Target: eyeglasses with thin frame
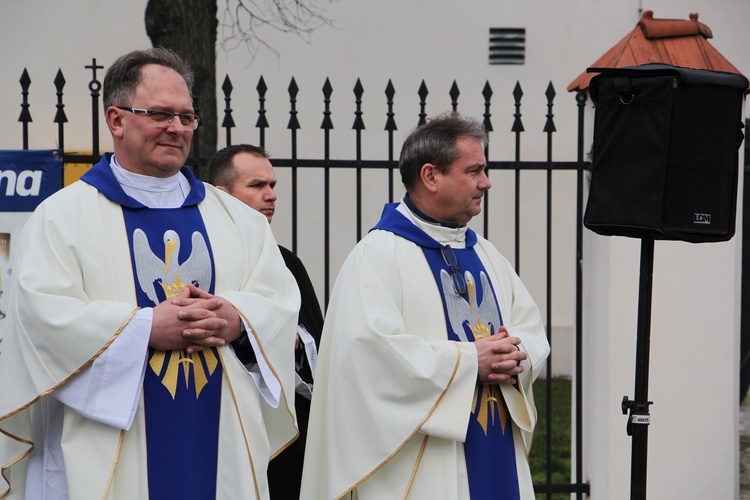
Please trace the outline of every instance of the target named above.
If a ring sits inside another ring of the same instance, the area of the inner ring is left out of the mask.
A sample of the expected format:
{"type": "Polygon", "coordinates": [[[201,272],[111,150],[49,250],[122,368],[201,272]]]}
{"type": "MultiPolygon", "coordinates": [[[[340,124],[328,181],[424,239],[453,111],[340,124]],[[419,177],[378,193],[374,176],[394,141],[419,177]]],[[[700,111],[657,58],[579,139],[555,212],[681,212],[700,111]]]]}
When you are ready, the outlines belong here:
{"type": "Polygon", "coordinates": [[[459,267],[457,257],[452,247],[446,245],[440,248],[442,257],[445,263],[449,268],[454,290],[455,293],[461,296],[467,295],[467,285],[464,277],[459,267]]]}
{"type": "Polygon", "coordinates": [[[197,129],[201,118],[197,114],[183,113],[175,113],[167,111],[143,109],[121,106],[113,106],[119,109],[131,112],[135,114],[142,114],[148,116],[153,120],[158,123],[166,124],[167,126],[173,123],[175,117],[179,117],[181,124],[187,128],[193,130],[197,129]]]}

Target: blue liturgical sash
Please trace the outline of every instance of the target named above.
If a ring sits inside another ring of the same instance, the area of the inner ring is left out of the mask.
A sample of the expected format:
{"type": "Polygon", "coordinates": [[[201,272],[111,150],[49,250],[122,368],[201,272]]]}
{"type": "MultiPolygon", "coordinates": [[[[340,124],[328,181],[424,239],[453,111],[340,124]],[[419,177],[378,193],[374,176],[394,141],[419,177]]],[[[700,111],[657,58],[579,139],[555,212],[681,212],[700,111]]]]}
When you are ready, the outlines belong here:
{"type": "MultiPolygon", "coordinates": [[[[429,264],[441,295],[449,340],[469,341],[493,335],[502,324],[502,318],[493,288],[483,265],[474,249],[477,239],[476,235],[470,228],[466,232],[466,248],[448,250],[410,221],[395,208],[397,203],[385,206],[381,219],[374,229],[386,230],[413,242],[421,247],[429,264]],[[466,288],[454,286],[454,280],[462,280],[466,288]],[[450,257],[443,257],[446,251],[450,253],[450,257]],[[462,296],[456,290],[465,291],[462,296]],[[461,278],[453,275],[460,272],[461,278]]],[[[478,384],[476,388],[464,447],[471,495],[472,500],[520,499],[511,421],[499,385],[478,384]]]]}
{"type": "MultiPolygon", "coordinates": [[[[218,354],[214,348],[191,354],[183,350],[159,351],[150,348],[144,384],[143,402],[145,412],[149,499],[214,499],[216,492],[219,422],[222,375],[223,371],[218,354]]],[[[180,293],[189,282],[213,294],[214,276],[213,258],[204,223],[197,205],[205,196],[205,187],[185,167],[182,172],[190,180],[191,190],[182,207],[171,209],[149,209],[124,193],[112,174],[108,155],[81,178],[100,190],[105,196],[121,205],[130,245],[138,307],[151,307],[180,293]]]]}

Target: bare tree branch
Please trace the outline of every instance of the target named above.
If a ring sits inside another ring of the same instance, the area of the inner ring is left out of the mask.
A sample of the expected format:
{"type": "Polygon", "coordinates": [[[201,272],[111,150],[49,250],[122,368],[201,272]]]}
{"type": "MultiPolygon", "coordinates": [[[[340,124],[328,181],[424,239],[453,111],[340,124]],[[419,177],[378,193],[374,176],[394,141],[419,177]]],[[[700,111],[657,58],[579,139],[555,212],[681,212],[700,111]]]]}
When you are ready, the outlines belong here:
{"type": "Polygon", "coordinates": [[[271,30],[283,33],[293,33],[303,39],[306,43],[310,43],[310,37],[313,31],[323,26],[333,26],[333,20],[324,15],[322,8],[315,4],[315,0],[225,0],[225,6],[220,24],[221,34],[221,48],[227,52],[243,45],[247,47],[251,62],[263,47],[279,57],[279,52],[267,41],[263,31],[271,30]]]}
{"type": "MultiPolygon", "coordinates": [[[[201,115],[201,126],[194,137],[192,156],[207,156],[216,151],[218,139],[218,110],[216,86],[217,31],[220,27],[219,46],[226,51],[245,45],[249,54],[248,67],[261,49],[270,50],[278,59],[281,55],[268,41],[268,36],[274,32],[295,34],[309,44],[312,32],[323,26],[333,26],[333,21],[323,14],[323,9],[316,5],[317,0],[148,0],[145,15],[146,32],[154,46],[164,46],[172,49],[190,62],[196,72],[196,83],[193,88],[195,109],[201,115]],[[223,3],[222,22],[217,21],[219,6],[223,3]]],[[[207,179],[206,166],[199,166],[196,172],[199,178],[207,179]]]]}

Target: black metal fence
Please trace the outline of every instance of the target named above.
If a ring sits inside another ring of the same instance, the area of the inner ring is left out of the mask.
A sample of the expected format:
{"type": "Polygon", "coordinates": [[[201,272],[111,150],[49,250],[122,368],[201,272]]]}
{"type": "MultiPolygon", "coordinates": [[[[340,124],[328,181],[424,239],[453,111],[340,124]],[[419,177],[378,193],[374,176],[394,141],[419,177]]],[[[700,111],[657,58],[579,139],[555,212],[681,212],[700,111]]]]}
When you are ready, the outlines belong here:
{"type": "MultiPolygon", "coordinates": [[[[553,149],[556,127],[554,110],[556,91],[550,81],[545,93],[547,113],[543,132],[546,136],[546,161],[522,161],[521,136],[525,132],[522,116],[523,87],[517,82],[512,92],[514,111],[511,132],[514,137],[514,160],[495,160],[487,149],[488,175],[492,178],[494,172],[506,172],[514,177],[513,233],[515,249],[515,267],[521,275],[521,180],[524,173],[532,171],[546,173],[545,250],[546,293],[543,301],[536,297],[546,314],[547,333],[552,349],[572,347],[556,344],[552,320],[553,300],[552,265],[555,248],[553,244],[553,177],[558,171],[575,174],[575,260],[568,263],[575,275],[573,288],[564,292],[575,297],[574,356],[572,379],[574,399],[572,403],[573,412],[571,454],[572,471],[570,483],[552,484],[552,416],[555,409],[552,402],[552,356],[547,360],[547,381],[537,383],[537,403],[546,409],[546,439],[544,443],[536,442],[536,446],[545,446],[546,480],[534,482],[536,494],[550,499],[553,494],[574,494],[579,499],[590,492],[589,484],[583,482],[582,291],[582,269],[584,172],[590,168],[584,149],[584,122],[587,93],[581,91],[575,95],[577,110],[577,157],[568,161],[553,160],[553,149]]],[[[387,136],[387,148],[379,160],[362,159],[362,133],[364,126],[362,106],[363,85],[358,79],[353,94],[355,106],[353,128],[356,154],[352,159],[331,159],[331,132],[333,125],[330,106],[333,87],[327,79],[323,87],[323,110],[322,115],[323,157],[305,158],[298,155],[297,144],[301,126],[297,117],[297,84],[293,77],[288,87],[289,119],[286,127],[291,145],[289,158],[272,158],[275,167],[289,170],[291,177],[291,227],[292,251],[297,252],[299,231],[298,222],[298,172],[302,169],[317,169],[323,171],[323,247],[324,305],[328,304],[333,270],[331,264],[332,232],[331,195],[331,172],[341,169],[353,170],[355,177],[354,204],[356,208],[356,241],[362,237],[363,172],[371,170],[387,171],[388,203],[394,199],[394,174],[397,168],[394,139],[397,128],[393,105],[394,87],[390,80],[385,90],[387,112],[384,118],[384,132],[387,136]]],[[[91,70],[92,77],[88,85],[91,101],[92,154],[86,155],[65,153],[65,127],[68,121],[64,109],[65,78],[60,70],[54,80],[57,97],[55,121],[58,129],[58,147],[63,153],[63,164],[93,164],[100,159],[99,121],[101,116],[100,93],[102,85],[96,73],[103,68],[94,60],[84,68],[91,70]]],[[[21,86],[21,113],[18,120],[22,125],[23,150],[29,147],[29,125],[32,121],[28,96],[31,78],[25,69],[19,81],[21,86]]],[[[258,107],[256,125],[260,145],[265,147],[268,124],[266,117],[266,83],[261,76],[256,87],[258,107]]],[[[231,105],[233,86],[228,75],[222,86],[225,105],[221,127],[226,135],[226,145],[232,144],[232,131],[235,127],[231,105]]],[[[488,80],[481,92],[484,104],[483,123],[491,138],[495,132],[491,113],[493,90],[488,80]]],[[[413,127],[428,119],[425,111],[429,92],[423,80],[418,90],[420,113],[409,119],[413,127]]],[[[207,156],[194,149],[187,163],[204,180],[207,156]]],[[[489,237],[492,198],[488,194],[484,199],[482,231],[485,237],[489,237]]],[[[452,110],[458,112],[460,91],[455,81],[449,92],[452,110]]]]}

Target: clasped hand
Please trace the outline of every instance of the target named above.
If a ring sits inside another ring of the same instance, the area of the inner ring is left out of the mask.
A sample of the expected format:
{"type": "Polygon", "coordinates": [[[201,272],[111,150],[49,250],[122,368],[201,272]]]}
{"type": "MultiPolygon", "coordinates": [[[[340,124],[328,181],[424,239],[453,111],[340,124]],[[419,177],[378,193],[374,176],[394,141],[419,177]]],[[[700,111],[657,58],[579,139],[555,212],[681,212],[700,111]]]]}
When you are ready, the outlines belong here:
{"type": "Polygon", "coordinates": [[[189,353],[199,351],[207,347],[223,346],[239,337],[241,320],[238,313],[230,303],[220,297],[215,296],[192,285],[188,285],[177,297],[163,301],[153,308],[153,318],[149,346],[159,350],[186,349],[189,353]]]}
{"type": "Polygon", "coordinates": [[[517,382],[516,376],[524,371],[521,361],[527,358],[527,354],[517,347],[521,342],[519,338],[509,336],[506,327],[500,327],[495,335],[474,340],[478,355],[478,368],[480,381],[484,383],[506,383],[513,384],[517,382]]]}

